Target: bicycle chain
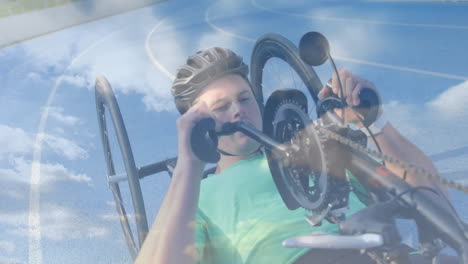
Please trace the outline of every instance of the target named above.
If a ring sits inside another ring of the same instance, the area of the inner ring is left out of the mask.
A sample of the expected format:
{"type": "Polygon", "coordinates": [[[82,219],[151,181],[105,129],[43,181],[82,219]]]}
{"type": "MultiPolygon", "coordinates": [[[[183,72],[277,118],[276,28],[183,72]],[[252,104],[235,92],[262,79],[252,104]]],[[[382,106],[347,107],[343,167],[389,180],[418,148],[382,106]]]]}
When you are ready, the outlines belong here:
{"type": "Polygon", "coordinates": [[[410,164],[409,165],[393,157],[384,154],[374,150],[364,147],[357,143],[334,132],[324,127],[317,126],[320,132],[332,139],[342,144],[350,147],[358,151],[360,151],[373,157],[396,165],[401,168],[405,170],[410,170],[417,174],[427,178],[432,181],[434,181],[465,193],[468,193],[468,186],[459,183],[445,178],[437,174],[431,173],[420,167],[410,164]]]}

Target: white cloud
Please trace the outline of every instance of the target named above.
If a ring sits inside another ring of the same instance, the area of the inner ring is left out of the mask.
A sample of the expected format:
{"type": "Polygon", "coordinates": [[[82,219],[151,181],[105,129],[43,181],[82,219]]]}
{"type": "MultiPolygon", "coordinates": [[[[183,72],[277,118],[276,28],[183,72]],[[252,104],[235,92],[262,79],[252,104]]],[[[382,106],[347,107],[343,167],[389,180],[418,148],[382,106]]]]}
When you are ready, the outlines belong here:
{"type": "Polygon", "coordinates": [[[433,110],[425,104],[419,105],[404,104],[397,102],[392,102],[384,106],[385,112],[391,122],[407,137],[418,145],[424,148],[425,152],[430,153],[435,153],[468,145],[468,141],[464,135],[468,127],[468,114],[466,111],[461,118],[462,122],[457,120],[437,118],[433,110]]]}
{"type": "Polygon", "coordinates": [[[11,176],[8,175],[16,175],[16,172],[10,169],[0,169],[0,184],[2,187],[2,191],[0,192],[0,196],[3,201],[6,201],[5,198],[14,200],[14,202],[25,201],[28,197],[29,186],[26,183],[10,180],[11,176]]]}
{"type": "MultiPolygon", "coordinates": [[[[107,19],[107,23],[97,23],[91,31],[89,27],[79,27],[70,29],[59,34],[51,34],[16,47],[14,51],[23,54],[36,71],[29,74],[30,79],[36,80],[49,79],[60,75],[61,85],[71,85],[93,89],[96,76],[103,75],[107,77],[116,91],[127,93],[136,93],[142,95],[142,101],[148,110],[155,111],[176,110],[169,89],[172,81],[162,74],[152,66],[144,48],[144,42],[151,26],[159,23],[160,19],[155,17],[154,8],[144,8],[128,14],[107,19]],[[50,42],[61,43],[50,49],[50,42]],[[75,35],[81,35],[79,39],[75,39],[75,35]]],[[[181,48],[180,38],[175,34],[176,30],[167,18],[161,28],[156,30],[151,40],[152,49],[160,63],[172,73],[185,60],[185,54],[181,48]],[[159,34],[160,30],[164,30],[164,38],[159,34]]]]}
{"type": "MultiPolygon", "coordinates": [[[[105,50],[99,50],[99,54],[94,54],[93,49],[85,56],[76,63],[63,79],[65,81],[79,86],[90,87],[94,87],[96,77],[102,75],[106,77],[116,93],[121,92],[125,94],[130,93],[136,93],[142,95],[142,100],[147,110],[156,111],[168,111],[175,109],[170,91],[172,80],[165,75],[152,65],[148,54],[146,54],[144,47],[144,40],[151,29],[147,28],[147,32],[141,33],[142,49],[132,48],[135,44],[135,39],[127,34],[119,34],[113,37],[113,44],[108,46],[105,50]]],[[[150,41],[150,47],[152,54],[161,65],[170,73],[175,73],[176,68],[184,62],[186,53],[182,50],[180,37],[176,34],[176,30],[170,21],[166,19],[154,32],[151,36],[150,41]],[[159,31],[164,30],[164,38],[160,37],[159,31]]],[[[156,19],[152,18],[146,25],[158,24],[156,19]]]]}
{"type": "MultiPolygon", "coordinates": [[[[91,238],[104,237],[110,234],[109,228],[86,217],[78,211],[71,208],[62,206],[55,204],[46,204],[41,207],[41,231],[42,237],[50,240],[57,241],[86,238],[91,238]]],[[[9,212],[0,212],[0,223],[10,227],[8,233],[21,236],[28,236],[28,211],[24,210],[23,211],[9,212]]]]}
{"type": "Polygon", "coordinates": [[[30,72],[29,74],[28,72],[27,78],[30,80],[35,81],[33,82],[43,81],[42,77],[39,73],[35,72],[30,72]]]}
{"type": "Polygon", "coordinates": [[[8,126],[0,124],[0,160],[1,160],[8,155],[17,154],[24,154],[32,151],[33,140],[30,135],[27,134],[23,129],[19,128],[15,128],[8,126]]]}
{"type": "Polygon", "coordinates": [[[15,251],[16,247],[15,243],[11,242],[12,241],[0,240],[0,251],[2,251],[6,253],[8,255],[10,255],[15,251]]]}
{"type": "MultiPolygon", "coordinates": [[[[116,206],[115,201],[107,201],[106,204],[107,204],[109,208],[104,212],[98,215],[99,219],[100,219],[107,222],[119,222],[122,218],[123,221],[124,217],[121,218],[116,210],[116,206]]],[[[127,212],[126,216],[129,222],[130,226],[134,226],[136,225],[135,218],[135,214],[127,212]]]]}
{"type": "MultiPolygon", "coordinates": [[[[116,93],[135,93],[142,96],[142,102],[148,111],[176,111],[170,91],[172,80],[155,68],[145,51],[145,40],[153,26],[158,24],[161,20],[155,17],[154,9],[146,8],[138,11],[138,18],[135,20],[135,14],[129,15],[123,24],[123,18],[115,18],[116,24],[122,23],[118,28],[112,22],[101,24],[89,32],[89,27],[75,29],[58,34],[52,34],[38,40],[22,44],[17,50],[23,53],[31,64],[36,66],[37,71],[29,75],[34,79],[48,79],[59,76],[65,68],[65,73],[61,75],[62,85],[68,84],[79,87],[93,88],[97,76],[103,75],[108,79],[116,93]],[[60,45],[50,50],[51,41],[60,45]],[[76,40],[75,35],[83,35],[83,38],[76,40]],[[87,34],[81,34],[85,28],[87,34]]],[[[200,40],[184,39],[184,35],[179,34],[180,29],[176,29],[172,20],[165,18],[163,23],[152,34],[149,42],[151,51],[159,63],[170,73],[174,74],[177,68],[185,62],[187,56],[197,50],[187,52],[183,44],[191,49],[197,48],[192,45],[200,40]]],[[[208,36],[205,41],[212,42],[213,38],[208,36]]]]}
{"type": "MultiPolygon", "coordinates": [[[[328,25],[331,23],[338,25],[331,28],[327,26],[321,33],[328,39],[330,46],[330,52],[333,58],[337,59],[342,58],[371,59],[375,56],[380,54],[387,49],[387,46],[391,44],[382,32],[381,26],[374,24],[333,22],[333,19],[340,19],[340,17],[336,17],[332,9],[324,8],[315,8],[305,16],[310,18],[311,28],[321,28],[321,25],[328,25]],[[327,19],[332,19],[331,21],[327,19]]],[[[352,64],[346,67],[353,72],[353,67],[359,67],[359,64],[352,64]]]]}
{"type": "MultiPolygon", "coordinates": [[[[448,118],[452,119],[455,118],[459,118],[467,115],[464,113],[468,112],[468,105],[467,101],[468,97],[468,80],[455,86],[451,87],[438,96],[438,97],[427,103],[428,107],[434,110],[442,118],[448,118]]],[[[464,121],[461,118],[460,121],[464,121]]]]}
{"type": "MultiPolygon", "coordinates": [[[[46,191],[52,188],[55,182],[70,181],[78,183],[84,183],[92,187],[92,179],[85,174],[75,172],[66,168],[62,164],[54,163],[41,163],[41,179],[40,183],[42,191],[46,191]]],[[[18,157],[10,159],[10,165],[13,167],[6,169],[0,168],[0,172],[2,184],[11,183],[18,183],[29,184],[30,178],[31,162],[21,157],[18,157]]]]}
{"type": "Polygon", "coordinates": [[[84,159],[88,159],[88,152],[73,141],[60,137],[54,136],[49,134],[45,134],[44,141],[50,149],[51,149],[56,153],[63,156],[69,160],[84,159]]]}
{"type": "MultiPolygon", "coordinates": [[[[20,155],[28,154],[32,153],[34,142],[34,140],[31,135],[27,133],[22,129],[0,124],[0,144],[3,148],[0,148],[0,160],[10,156],[10,157],[20,155]]],[[[47,133],[44,137],[44,141],[47,147],[51,149],[54,152],[70,160],[83,159],[88,159],[88,152],[76,143],[66,138],[55,136],[47,133]]],[[[67,122],[70,124],[79,122],[79,120],[71,116],[67,116],[58,112],[57,116],[62,119],[62,122],[67,122]]],[[[52,113],[56,112],[55,109],[52,113]]]]}
{"type": "Polygon", "coordinates": [[[63,128],[59,127],[54,127],[53,130],[54,133],[59,134],[64,134],[65,132],[65,130],[63,128]]]}
{"type": "MultiPolygon", "coordinates": [[[[52,67],[56,69],[64,69],[67,64],[73,59],[75,53],[86,49],[107,35],[117,32],[122,31],[128,23],[130,17],[136,16],[129,11],[128,13],[107,18],[106,20],[102,20],[90,23],[88,26],[78,26],[63,30],[53,34],[47,34],[39,38],[24,42],[20,45],[13,46],[13,48],[17,48],[19,52],[30,58],[29,63],[39,65],[52,67]],[[51,43],[59,43],[59,45],[55,45],[51,49],[51,43]],[[77,35],[81,37],[76,38],[77,35]]],[[[45,19],[43,22],[49,20],[45,19]]]]}
{"type": "MultiPolygon", "coordinates": [[[[99,215],[99,218],[105,221],[115,222],[116,221],[120,221],[120,217],[116,211],[114,209],[114,212],[110,212],[99,215]]],[[[135,216],[136,215],[127,213],[127,218],[129,221],[129,222],[133,224],[135,221],[134,222],[135,216]]]]}
{"type": "Polygon", "coordinates": [[[27,263],[20,260],[15,258],[5,257],[0,256],[0,263],[3,264],[20,264],[27,263]]]}
{"type": "Polygon", "coordinates": [[[90,220],[79,215],[79,213],[69,208],[56,205],[49,205],[44,207],[41,213],[41,231],[44,237],[53,240],[57,240],[85,238],[100,237],[107,235],[109,231],[105,226],[97,225],[90,220]]]}
{"type": "Polygon", "coordinates": [[[82,121],[78,117],[65,114],[64,113],[64,109],[60,107],[49,107],[49,116],[54,119],[60,122],[70,126],[74,126],[80,124],[82,121]]]}
{"type": "Polygon", "coordinates": [[[447,94],[457,97],[465,95],[459,89],[467,83],[463,83],[449,88],[435,99],[425,104],[404,104],[396,101],[391,102],[384,106],[386,115],[395,127],[406,137],[423,151],[426,155],[436,157],[435,164],[440,173],[453,180],[461,182],[466,174],[467,167],[468,161],[468,156],[464,150],[468,147],[468,140],[465,135],[468,130],[468,112],[465,105],[458,103],[464,98],[457,98],[453,100],[451,98],[447,98],[447,94]],[[459,174],[463,174],[462,178],[459,174]],[[447,104],[451,105],[446,107],[447,104]]]}
{"type": "Polygon", "coordinates": [[[71,85],[78,87],[89,88],[87,89],[92,88],[92,84],[88,78],[85,77],[87,76],[75,74],[73,75],[66,75],[62,77],[62,81],[71,85]]]}

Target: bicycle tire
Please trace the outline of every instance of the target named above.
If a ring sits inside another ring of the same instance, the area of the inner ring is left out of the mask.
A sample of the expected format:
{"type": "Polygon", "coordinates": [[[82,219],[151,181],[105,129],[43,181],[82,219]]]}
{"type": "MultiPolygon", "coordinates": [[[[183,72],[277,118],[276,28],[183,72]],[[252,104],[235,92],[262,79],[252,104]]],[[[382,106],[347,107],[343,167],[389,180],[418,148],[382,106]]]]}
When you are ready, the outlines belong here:
{"type": "MultiPolygon", "coordinates": [[[[250,67],[250,78],[254,94],[263,114],[264,110],[263,85],[263,74],[265,66],[270,58],[276,58],[280,59],[288,64],[297,74],[306,87],[316,105],[318,100],[318,93],[322,87],[322,83],[311,66],[307,65],[300,57],[297,47],[293,43],[283,36],[275,34],[266,34],[258,39],[254,47],[251,58],[250,67]]],[[[288,209],[293,210],[298,208],[305,203],[306,198],[294,191],[294,189],[283,174],[280,176],[273,172],[280,170],[277,163],[274,159],[274,155],[270,151],[266,150],[269,165],[272,172],[273,179],[278,190],[284,202],[288,209]]]]}
{"type": "Polygon", "coordinates": [[[275,34],[266,34],[258,39],[254,47],[251,58],[250,67],[250,78],[254,94],[260,106],[263,106],[264,102],[263,97],[263,87],[262,83],[263,77],[263,70],[268,60],[274,57],[281,59],[292,67],[299,76],[307,88],[315,103],[318,101],[318,93],[323,86],[320,80],[312,67],[306,64],[300,57],[297,47],[290,41],[281,35],[275,34]]]}
{"type": "Polygon", "coordinates": [[[119,106],[110,83],[104,76],[96,77],[95,92],[96,107],[99,127],[107,169],[107,176],[108,183],[113,195],[125,239],[132,259],[135,260],[140,249],[148,233],[148,225],[146,211],[142,194],[138,171],[135,162],[129,139],[119,106]],[[129,223],[126,211],[121,201],[122,199],[118,182],[109,182],[109,176],[115,175],[114,161],[112,157],[112,153],[109,142],[109,135],[106,122],[106,108],[110,116],[120,149],[128,179],[128,182],[133,205],[136,230],[136,234],[133,233],[129,223]],[[138,238],[138,243],[136,243],[134,237],[138,238]]]}

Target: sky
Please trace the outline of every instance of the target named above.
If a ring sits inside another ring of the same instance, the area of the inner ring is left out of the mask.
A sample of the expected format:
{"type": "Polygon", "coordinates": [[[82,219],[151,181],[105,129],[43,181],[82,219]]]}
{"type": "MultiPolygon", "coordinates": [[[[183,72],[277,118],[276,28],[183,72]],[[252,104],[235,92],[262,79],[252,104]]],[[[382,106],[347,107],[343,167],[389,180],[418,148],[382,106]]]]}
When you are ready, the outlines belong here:
{"type": "MultiPolygon", "coordinates": [[[[114,90],[126,125],[137,166],[142,166],[177,155],[175,122],[178,116],[169,90],[176,68],[185,62],[186,57],[201,49],[214,46],[228,47],[242,55],[247,63],[257,38],[267,33],[281,34],[296,44],[307,31],[318,31],[328,37],[337,65],[375,83],[382,96],[386,115],[395,127],[428,155],[443,176],[468,185],[468,141],[466,134],[468,127],[468,54],[466,50],[468,43],[468,3],[455,1],[327,1],[285,1],[274,0],[210,1],[167,0],[163,2],[26,41],[0,50],[0,201],[0,264],[37,263],[131,263],[123,237],[111,192],[106,181],[106,169],[96,116],[94,85],[97,76],[106,76],[114,90]],[[40,220],[39,225],[31,229],[33,219],[40,220]]],[[[149,224],[153,221],[169,183],[169,177],[163,173],[141,180],[149,224]]],[[[265,69],[266,95],[279,88],[292,87],[300,81],[292,79],[283,62],[277,61],[265,69]]],[[[462,218],[468,219],[466,196],[456,190],[449,193],[462,218]]],[[[124,170],[115,137],[111,137],[117,172],[124,170]]],[[[323,83],[331,77],[331,67],[327,64],[315,68],[323,83]]],[[[124,202],[132,217],[128,185],[120,183],[124,202]]]]}

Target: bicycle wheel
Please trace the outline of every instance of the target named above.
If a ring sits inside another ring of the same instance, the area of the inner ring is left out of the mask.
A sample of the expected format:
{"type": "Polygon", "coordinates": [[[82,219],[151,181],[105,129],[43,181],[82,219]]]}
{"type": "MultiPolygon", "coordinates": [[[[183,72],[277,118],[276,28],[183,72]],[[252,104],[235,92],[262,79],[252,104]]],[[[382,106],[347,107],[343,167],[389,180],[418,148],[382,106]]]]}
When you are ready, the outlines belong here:
{"type": "Polygon", "coordinates": [[[96,101],[96,107],[100,132],[107,168],[107,180],[115,201],[117,211],[128,249],[133,260],[135,260],[148,232],[148,228],[147,217],[140,185],[139,173],[136,166],[126,128],[117,102],[113,91],[108,81],[105,77],[101,76],[96,79],[95,91],[96,101]],[[134,235],[131,228],[123,202],[118,181],[111,181],[109,177],[115,177],[116,173],[109,138],[109,132],[106,121],[106,109],[107,109],[112,121],[113,126],[121,152],[126,172],[126,178],[128,182],[135,216],[136,236],[138,243],[135,242],[134,235]]]}
{"type": "MultiPolygon", "coordinates": [[[[317,103],[318,99],[317,94],[323,86],[320,80],[312,67],[306,64],[300,57],[296,46],[283,36],[275,34],[266,34],[257,40],[252,53],[250,68],[250,78],[256,98],[260,106],[263,106],[264,100],[263,101],[264,91],[263,76],[265,67],[270,59],[275,58],[279,59],[289,65],[299,77],[315,103],[317,103]]],[[[285,88],[293,88],[291,87],[282,87],[285,88]]]]}
{"type": "MultiPolygon", "coordinates": [[[[310,122],[310,113],[314,113],[315,107],[318,100],[317,94],[322,87],[321,82],[312,67],[307,64],[300,58],[297,47],[287,39],[279,35],[273,34],[266,34],[257,41],[252,53],[250,75],[253,90],[258,103],[261,106],[264,120],[264,133],[283,143],[294,141],[299,142],[298,133],[300,128],[304,129],[310,122]],[[302,97],[298,98],[297,92],[291,90],[284,92],[289,94],[288,102],[294,104],[280,107],[268,105],[264,110],[264,96],[267,89],[274,87],[270,92],[274,92],[272,97],[279,94],[273,90],[292,88],[298,90],[298,84],[305,87],[302,91],[304,95],[308,94],[311,100],[302,97]],[[279,111],[281,116],[286,116],[287,109],[292,107],[300,110],[295,111],[299,116],[288,118],[290,120],[282,120],[283,125],[279,124],[277,119],[273,118],[279,111]],[[276,67],[276,73],[268,77],[268,69],[276,67]],[[308,112],[307,101],[313,101],[313,106],[308,112]],[[282,76],[286,78],[288,74],[292,74],[292,80],[283,80],[282,76]],[[280,82],[267,84],[266,81],[270,81],[277,78],[280,82]],[[283,67],[279,69],[274,60],[279,60],[283,67]],[[300,108],[309,113],[302,116],[300,108]],[[299,81],[297,82],[293,77],[298,77],[299,81]],[[290,130],[286,127],[297,127],[290,130]],[[299,107],[294,106],[295,102],[299,107]]],[[[316,159],[309,161],[318,164],[319,172],[314,174],[308,173],[299,176],[291,171],[296,171],[296,167],[292,170],[283,166],[280,155],[266,150],[269,166],[276,186],[286,206],[292,211],[300,206],[310,210],[321,209],[327,188],[326,165],[322,150],[317,139],[315,141],[316,159]]]]}

